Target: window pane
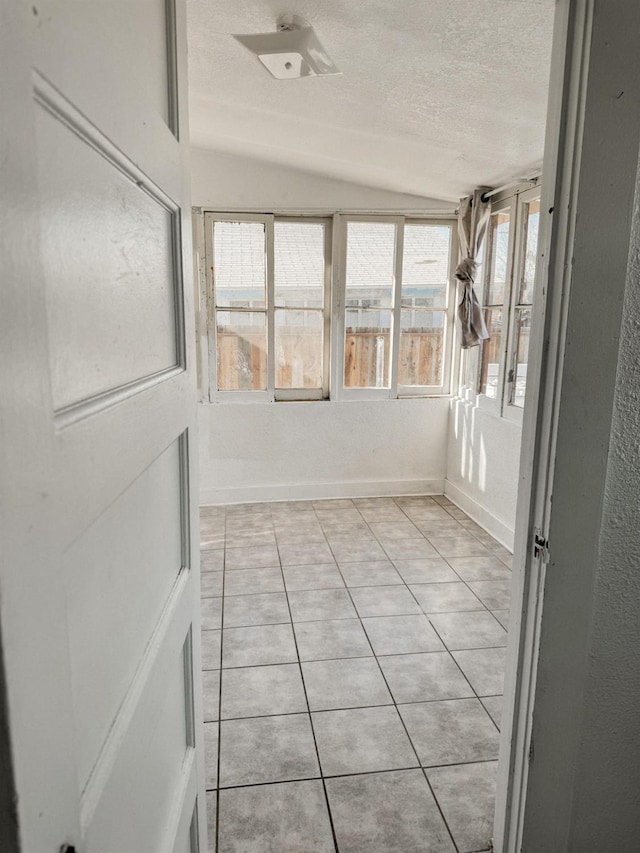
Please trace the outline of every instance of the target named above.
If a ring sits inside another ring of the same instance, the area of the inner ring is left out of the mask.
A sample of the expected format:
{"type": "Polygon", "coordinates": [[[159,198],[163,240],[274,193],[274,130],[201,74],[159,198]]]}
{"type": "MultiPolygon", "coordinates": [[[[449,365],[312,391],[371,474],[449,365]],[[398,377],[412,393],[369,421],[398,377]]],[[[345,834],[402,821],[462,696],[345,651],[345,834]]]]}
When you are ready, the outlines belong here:
{"type": "Polygon", "coordinates": [[[512,388],[512,402],[514,406],[524,407],[526,388],[529,343],[531,324],[531,308],[516,309],[516,326],[515,331],[516,357],[514,382],[512,388]]]}
{"type": "Polygon", "coordinates": [[[214,282],[216,303],[217,307],[248,308],[264,308],[266,295],[265,280],[265,225],[259,222],[214,222],[214,282]]]}
{"type": "Polygon", "coordinates": [[[296,223],[275,221],[274,231],[275,305],[286,307],[313,307],[322,308],[324,304],[324,226],[319,223],[296,223]]]}
{"type": "Polygon", "coordinates": [[[502,309],[485,309],[485,322],[491,337],[483,343],[482,352],[482,358],[480,392],[491,398],[498,398],[498,386],[502,347],[502,309]]]}
{"type": "Polygon", "coordinates": [[[522,277],[520,285],[519,304],[531,304],[533,300],[533,292],[535,279],[538,239],[540,204],[540,200],[535,200],[526,205],[526,216],[523,246],[524,255],[522,267],[522,277]]]}
{"type": "Polygon", "coordinates": [[[438,311],[423,311],[401,310],[400,359],[398,367],[398,384],[409,386],[438,386],[442,384],[443,347],[446,312],[438,311]]]}
{"type": "Polygon", "coordinates": [[[489,239],[490,243],[490,266],[488,286],[485,301],[485,305],[503,305],[504,298],[508,261],[510,218],[509,213],[501,212],[492,215],[491,219],[489,239]]]}
{"type": "Polygon", "coordinates": [[[324,320],[322,311],[275,310],[275,319],[276,388],[321,388],[323,375],[323,354],[324,320]]]}
{"type": "Polygon", "coordinates": [[[239,312],[217,311],[217,369],[219,390],[265,390],[267,379],[267,349],[266,314],[259,312],[239,312]]]}
{"type": "Polygon", "coordinates": [[[439,307],[446,308],[449,272],[451,229],[445,226],[414,224],[404,226],[402,293],[402,307],[439,307]]]}
{"type": "Polygon", "coordinates": [[[346,387],[361,387],[388,388],[390,380],[390,343],[391,311],[362,310],[346,310],[345,358],[345,374],[344,381],[346,387]]]}
{"type": "Polygon", "coordinates": [[[394,265],[395,253],[395,225],[391,223],[357,222],[347,222],[346,298],[346,306],[367,308],[382,307],[389,308],[393,306],[394,265]]]}

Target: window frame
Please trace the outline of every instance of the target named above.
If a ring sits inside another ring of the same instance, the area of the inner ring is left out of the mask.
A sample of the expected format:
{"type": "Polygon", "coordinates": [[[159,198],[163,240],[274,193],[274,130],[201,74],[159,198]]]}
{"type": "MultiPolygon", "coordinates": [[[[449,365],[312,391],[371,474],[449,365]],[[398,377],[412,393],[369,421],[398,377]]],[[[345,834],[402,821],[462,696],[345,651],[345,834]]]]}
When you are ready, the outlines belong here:
{"type": "Polygon", "coordinates": [[[209,402],[232,402],[239,403],[319,400],[328,399],[329,389],[331,354],[331,314],[332,240],[333,224],[330,216],[296,216],[267,213],[239,213],[211,211],[203,212],[204,228],[204,244],[206,259],[206,326],[208,342],[208,373],[207,380],[209,402]],[[266,318],[267,344],[267,388],[263,390],[218,389],[217,372],[218,335],[216,318],[217,306],[214,279],[214,226],[216,222],[255,222],[265,224],[265,309],[228,309],[240,313],[264,313],[266,318]],[[323,367],[322,386],[318,388],[276,388],[275,345],[275,228],[276,222],[319,224],[324,226],[324,303],[322,309],[308,309],[323,312],[323,367]]]}
{"type": "MultiPolygon", "coordinates": [[[[466,399],[474,399],[478,408],[517,423],[522,424],[524,408],[512,403],[512,390],[515,379],[515,359],[517,355],[516,336],[516,309],[520,307],[518,300],[520,280],[524,258],[526,218],[526,208],[529,203],[540,198],[542,184],[538,181],[534,186],[521,189],[493,203],[491,214],[509,211],[510,223],[507,268],[503,308],[503,329],[500,353],[500,366],[496,398],[490,398],[480,390],[484,344],[476,349],[478,355],[472,355],[471,350],[467,350],[466,358],[476,358],[473,389],[464,383],[462,374],[460,396],[466,399]],[[513,378],[510,372],[513,368],[513,378]]],[[[488,243],[485,242],[483,253],[484,257],[481,277],[482,311],[487,307],[485,303],[491,272],[491,259],[488,253],[488,243]]],[[[490,234],[488,230],[486,241],[490,234]]]]}
{"type": "MultiPolygon", "coordinates": [[[[518,309],[526,308],[533,309],[533,303],[519,303],[520,284],[522,277],[524,264],[526,259],[527,213],[527,208],[531,201],[540,200],[541,192],[540,185],[517,194],[517,229],[513,268],[514,272],[511,283],[511,296],[509,306],[510,327],[505,362],[505,376],[503,394],[503,415],[512,420],[522,423],[524,406],[518,406],[513,403],[513,394],[516,380],[517,340],[517,315],[518,309]]],[[[536,252],[536,268],[539,261],[539,257],[536,252]]],[[[535,299],[535,284],[532,299],[535,299]]]]}
{"type": "Polygon", "coordinates": [[[396,214],[342,214],[335,215],[334,222],[335,233],[334,298],[333,306],[334,332],[332,382],[332,400],[360,400],[401,399],[419,397],[447,396],[451,394],[454,363],[454,346],[457,332],[455,324],[456,290],[454,274],[458,256],[456,221],[454,217],[443,217],[396,214]],[[349,387],[344,385],[347,236],[349,222],[372,222],[395,225],[394,268],[392,316],[390,334],[390,380],[388,388],[361,387],[349,387]],[[411,386],[398,384],[401,323],[404,229],[406,225],[426,225],[449,228],[451,233],[447,282],[443,344],[442,384],[435,386],[411,386]]]}

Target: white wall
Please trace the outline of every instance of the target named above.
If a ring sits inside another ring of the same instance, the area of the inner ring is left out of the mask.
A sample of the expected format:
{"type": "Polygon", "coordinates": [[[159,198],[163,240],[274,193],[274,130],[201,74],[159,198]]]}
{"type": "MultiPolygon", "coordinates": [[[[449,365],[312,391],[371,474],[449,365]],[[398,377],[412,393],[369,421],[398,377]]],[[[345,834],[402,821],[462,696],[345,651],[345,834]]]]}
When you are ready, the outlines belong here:
{"type": "Polygon", "coordinates": [[[504,417],[500,417],[476,404],[457,397],[451,400],[451,414],[448,435],[447,468],[445,494],[508,548],[513,549],[522,425],[504,417]]]}
{"type": "MultiPolygon", "coordinates": [[[[426,492],[442,493],[445,474],[449,400],[445,398],[338,402],[332,401],[286,403],[200,404],[200,475],[202,503],[214,503],[426,492]]],[[[447,203],[351,184],[239,156],[195,148],[192,152],[192,189],[194,206],[218,210],[353,210],[401,210],[447,212],[454,208],[447,203]]]]}
{"type": "Polygon", "coordinates": [[[393,211],[452,212],[455,204],[412,195],[392,192],[329,178],[237,155],[195,147],[191,149],[192,201],[193,206],[223,211],[260,210],[266,212],[289,210],[364,211],[393,211]]]}
{"type": "Polygon", "coordinates": [[[216,503],[413,493],[442,493],[445,474],[449,400],[445,398],[354,402],[315,401],[309,402],[238,404],[204,404],[200,406],[200,474],[202,503],[216,503]]]}

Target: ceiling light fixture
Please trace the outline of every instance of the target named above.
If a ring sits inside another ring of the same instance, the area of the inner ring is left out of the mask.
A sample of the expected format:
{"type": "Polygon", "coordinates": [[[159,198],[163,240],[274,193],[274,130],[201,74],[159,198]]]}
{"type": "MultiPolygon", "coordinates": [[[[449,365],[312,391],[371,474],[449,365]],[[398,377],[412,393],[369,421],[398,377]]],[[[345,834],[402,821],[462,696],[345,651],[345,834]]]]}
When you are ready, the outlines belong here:
{"type": "Polygon", "coordinates": [[[282,15],[277,22],[277,31],[263,34],[237,35],[232,36],[258,58],[268,71],[277,79],[291,79],[303,77],[333,75],[341,74],[323,47],[314,30],[305,20],[296,15],[282,15]]]}

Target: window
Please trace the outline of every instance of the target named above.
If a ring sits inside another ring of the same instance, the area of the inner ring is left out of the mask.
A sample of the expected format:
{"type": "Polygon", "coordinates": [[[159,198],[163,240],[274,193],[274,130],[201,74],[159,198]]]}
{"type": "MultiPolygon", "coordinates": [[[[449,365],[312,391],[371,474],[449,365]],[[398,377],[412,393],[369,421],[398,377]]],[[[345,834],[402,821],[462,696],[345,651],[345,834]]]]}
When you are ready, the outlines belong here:
{"type": "Polygon", "coordinates": [[[339,301],[342,308],[342,350],[337,354],[340,367],[335,378],[346,399],[363,396],[386,397],[448,393],[451,362],[451,331],[453,327],[453,295],[450,283],[453,264],[453,223],[411,220],[400,217],[342,217],[342,276],[339,301]]]}
{"type": "MultiPolygon", "coordinates": [[[[537,256],[540,207],[540,188],[535,188],[518,194],[495,205],[492,214],[484,249],[484,261],[482,265],[483,307],[486,325],[491,337],[481,347],[478,374],[478,391],[488,408],[518,419],[524,406],[526,391],[528,354],[537,256]]],[[[466,377],[469,379],[473,356],[468,356],[466,377]]]]}
{"type": "Polygon", "coordinates": [[[389,216],[284,217],[267,214],[205,214],[200,239],[206,258],[206,330],[202,329],[209,353],[206,366],[210,400],[252,401],[325,399],[331,396],[339,399],[404,396],[449,393],[451,369],[454,291],[450,282],[455,261],[454,220],[439,221],[389,216]],[[340,248],[334,262],[333,239],[340,248]]]}
{"type": "Polygon", "coordinates": [[[328,394],[329,334],[328,318],[330,271],[330,221],[314,218],[276,218],[272,216],[244,215],[228,216],[205,214],[208,267],[211,273],[212,314],[209,323],[211,397],[220,399],[232,391],[234,399],[320,399],[328,394]]]}

